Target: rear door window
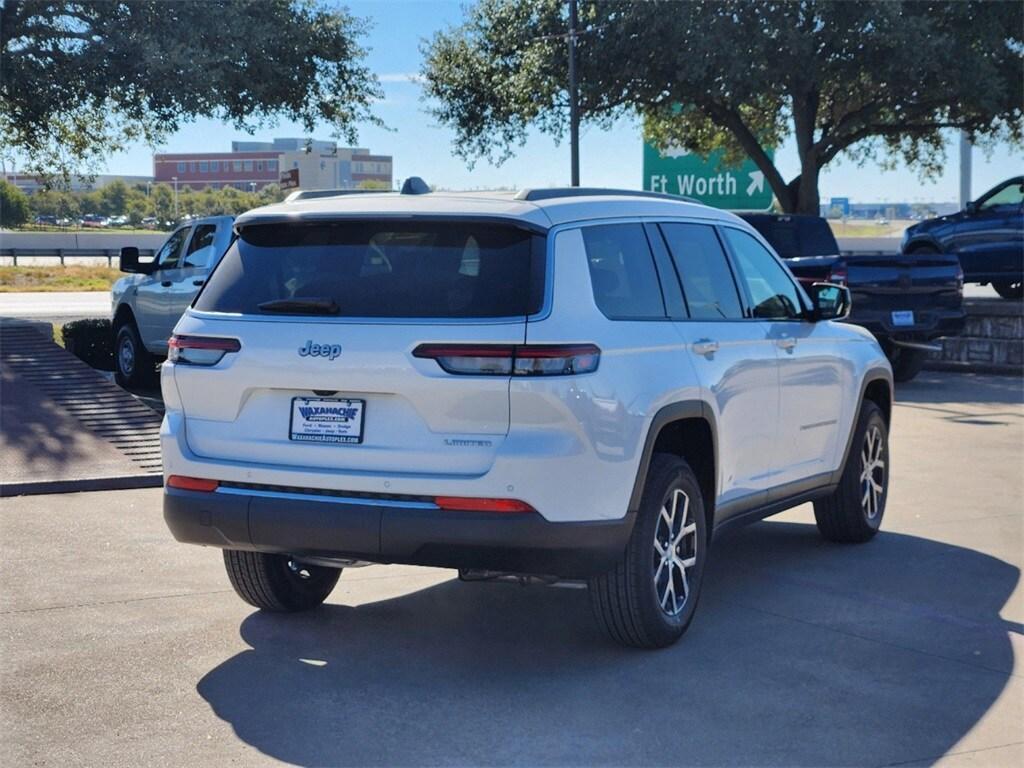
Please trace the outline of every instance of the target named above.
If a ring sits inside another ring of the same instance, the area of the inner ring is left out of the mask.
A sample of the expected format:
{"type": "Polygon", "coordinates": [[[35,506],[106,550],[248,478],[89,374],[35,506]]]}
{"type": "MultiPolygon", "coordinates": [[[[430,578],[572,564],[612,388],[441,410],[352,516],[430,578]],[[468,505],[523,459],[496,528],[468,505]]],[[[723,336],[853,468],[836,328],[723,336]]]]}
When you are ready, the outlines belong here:
{"type": "Polygon", "coordinates": [[[494,318],[533,314],[541,309],[544,280],[544,237],[513,226],[486,222],[436,220],[419,222],[371,221],[343,221],[309,224],[255,224],[244,227],[213,273],[195,305],[198,310],[244,314],[324,314],[344,317],[439,318],[494,318]]]}
{"type": "Polygon", "coordinates": [[[591,277],[595,302],[603,314],[610,319],[626,320],[633,319],[665,319],[666,311],[652,254],[642,223],[585,226],[582,231],[591,277]]]}
{"type": "Polygon", "coordinates": [[[666,223],[660,225],[683,286],[684,297],[691,319],[707,320],[740,319],[744,316],[737,289],[726,255],[712,226],[700,224],[676,223],[666,223]]]}

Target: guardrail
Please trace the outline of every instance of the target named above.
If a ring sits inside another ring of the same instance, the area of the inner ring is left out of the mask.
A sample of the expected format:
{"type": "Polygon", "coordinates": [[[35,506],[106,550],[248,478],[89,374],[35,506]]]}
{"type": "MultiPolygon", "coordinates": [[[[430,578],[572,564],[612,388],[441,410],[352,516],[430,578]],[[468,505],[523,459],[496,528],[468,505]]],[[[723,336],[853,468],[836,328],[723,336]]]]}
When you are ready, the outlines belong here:
{"type": "MultiPolygon", "coordinates": [[[[46,248],[42,249],[24,248],[0,248],[0,259],[10,258],[13,266],[17,266],[19,258],[24,260],[35,259],[58,259],[60,264],[64,266],[67,259],[106,259],[108,267],[113,267],[113,261],[120,258],[120,249],[82,248],[46,248]]],[[[155,249],[138,249],[141,257],[151,257],[155,254],[155,249]]]]}

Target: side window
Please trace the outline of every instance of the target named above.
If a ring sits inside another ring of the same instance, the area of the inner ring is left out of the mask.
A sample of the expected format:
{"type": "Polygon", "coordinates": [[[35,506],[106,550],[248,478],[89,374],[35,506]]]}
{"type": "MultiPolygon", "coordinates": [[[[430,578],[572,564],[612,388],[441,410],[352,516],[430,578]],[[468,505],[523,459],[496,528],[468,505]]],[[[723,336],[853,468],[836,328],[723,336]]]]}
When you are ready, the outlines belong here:
{"type": "Polygon", "coordinates": [[[1017,182],[1013,182],[996,191],[981,202],[979,208],[985,210],[1005,207],[1010,208],[1020,206],[1024,200],[1024,184],[1017,182]]]}
{"type": "Polygon", "coordinates": [[[581,229],[584,241],[596,305],[608,319],[662,319],[667,316],[651,251],[642,224],[636,223],[589,226],[581,229]]]}
{"type": "Polygon", "coordinates": [[[735,256],[742,283],[746,288],[754,318],[766,319],[794,319],[804,314],[798,289],[788,273],[768,250],[746,232],[726,227],[723,231],[724,236],[735,256]]]}
{"type": "Polygon", "coordinates": [[[159,270],[176,268],[182,247],[191,227],[186,226],[179,229],[172,234],[158,252],[155,258],[159,270]]]}
{"type": "Polygon", "coordinates": [[[701,224],[666,223],[661,228],[683,285],[684,296],[691,318],[700,320],[743,319],[743,312],[736,286],[726,256],[713,227],[701,224]]]}
{"type": "Polygon", "coordinates": [[[204,267],[208,265],[213,255],[216,232],[216,225],[210,224],[196,226],[186,252],[182,267],[204,267]]]}

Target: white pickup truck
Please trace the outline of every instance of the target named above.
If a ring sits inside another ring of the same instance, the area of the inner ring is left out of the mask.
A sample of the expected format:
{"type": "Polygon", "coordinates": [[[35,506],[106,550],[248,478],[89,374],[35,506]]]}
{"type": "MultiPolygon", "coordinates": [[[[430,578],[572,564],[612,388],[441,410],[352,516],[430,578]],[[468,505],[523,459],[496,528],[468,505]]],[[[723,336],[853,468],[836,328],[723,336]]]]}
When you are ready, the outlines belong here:
{"type": "Polygon", "coordinates": [[[116,374],[120,383],[130,386],[143,386],[156,383],[156,363],[166,357],[168,340],[177,321],[191,302],[230,244],[234,216],[218,216],[190,220],[176,228],[158,250],[152,261],[140,261],[138,247],[126,247],[121,249],[120,270],[129,274],[116,282],[112,289],[112,320],[115,343],[116,374]]]}

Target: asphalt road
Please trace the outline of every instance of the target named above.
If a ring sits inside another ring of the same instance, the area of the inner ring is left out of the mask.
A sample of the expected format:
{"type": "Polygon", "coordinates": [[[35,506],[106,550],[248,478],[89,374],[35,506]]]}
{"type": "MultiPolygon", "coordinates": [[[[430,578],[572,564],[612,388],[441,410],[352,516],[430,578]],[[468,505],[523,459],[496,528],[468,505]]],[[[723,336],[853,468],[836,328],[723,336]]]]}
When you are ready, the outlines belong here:
{"type": "Polygon", "coordinates": [[[303,616],[262,615],[230,592],[217,551],[176,544],[162,526],[159,490],[0,499],[0,614],[0,764],[7,765],[404,765],[1021,765],[1024,761],[1024,681],[1022,677],[1024,598],[1019,575],[1024,552],[1024,406],[1020,379],[928,373],[899,391],[892,436],[893,481],[883,533],[866,546],[831,546],[818,538],[807,506],[716,541],[697,618],[682,643],[658,653],[621,649],[605,640],[592,624],[584,591],[456,582],[449,571],[377,566],[347,571],[326,606],[303,616]]]}

